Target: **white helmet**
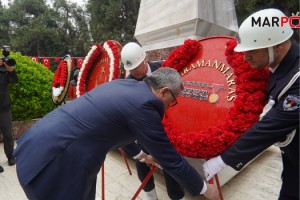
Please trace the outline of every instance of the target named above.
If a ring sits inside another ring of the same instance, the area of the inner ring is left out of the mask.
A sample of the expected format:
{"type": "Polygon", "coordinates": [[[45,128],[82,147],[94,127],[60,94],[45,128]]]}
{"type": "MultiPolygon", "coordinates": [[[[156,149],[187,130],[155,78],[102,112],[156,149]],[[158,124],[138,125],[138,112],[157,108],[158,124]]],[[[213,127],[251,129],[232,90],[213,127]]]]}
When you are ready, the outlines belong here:
{"type": "Polygon", "coordinates": [[[234,51],[238,52],[242,52],[257,49],[272,47],[285,41],[289,39],[292,36],[293,32],[288,22],[281,26],[281,17],[286,17],[280,10],[274,9],[265,9],[260,11],[256,12],[248,17],[241,25],[239,29],[238,35],[238,44],[235,48],[234,51]]]}
{"type": "Polygon", "coordinates": [[[122,62],[124,65],[125,70],[132,70],[134,69],[143,62],[144,58],[145,60],[146,55],[145,51],[136,43],[132,42],[128,43],[122,48],[121,54],[121,58],[122,62]]]}

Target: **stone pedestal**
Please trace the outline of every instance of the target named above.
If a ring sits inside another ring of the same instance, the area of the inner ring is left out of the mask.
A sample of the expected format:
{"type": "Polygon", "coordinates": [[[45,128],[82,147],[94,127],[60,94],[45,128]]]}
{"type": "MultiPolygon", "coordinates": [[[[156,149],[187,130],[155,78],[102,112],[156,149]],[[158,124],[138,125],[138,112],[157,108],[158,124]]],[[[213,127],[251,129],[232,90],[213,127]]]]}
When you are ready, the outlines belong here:
{"type": "Polygon", "coordinates": [[[202,37],[223,35],[226,36],[234,36],[238,29],[235,9],[234,4],[234,0],[221,0],[223,1],[215,0],[166,0],[162,1],[146,0],[141,0],[137,23],[135,33],[135,37],[145,50],[147,51],[177,46],[182,44],[185,39],[201,39],[202,37]]]}
{"type": "MultiPolygon", "coordinates": [[[[222,186],[226,183],[238,173],[239,172],[235,170],[228,166],[222,170],[218,175],[219,181],[220,181],[220,185],[222,186]]],[[[203,169],[203,165],[205,162],[206,161],[202,159],[198,159],[190,158],[185,157],[190,164],[197,170],[200,175],[204,180],[206,179],[204,173],[203,169]]]]}

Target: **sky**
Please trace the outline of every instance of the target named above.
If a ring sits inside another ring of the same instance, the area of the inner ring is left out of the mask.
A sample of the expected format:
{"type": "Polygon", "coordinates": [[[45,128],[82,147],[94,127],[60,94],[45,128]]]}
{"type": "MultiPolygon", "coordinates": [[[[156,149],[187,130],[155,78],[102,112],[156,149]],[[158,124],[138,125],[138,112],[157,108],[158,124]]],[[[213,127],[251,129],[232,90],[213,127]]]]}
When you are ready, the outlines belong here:
{"type": "MultiPolygon", "coordinates": [[[[86,5],[84,4],[88,1],[86,0],[65,0],[68,2],[76,3],[81,6],[86,5]]],[[[1,0],[2,4],[7,5],[9,0],[5,0],[1,0]]],[[[13,2],[13,0],[11,0],[9,1],[13,2]]]]}

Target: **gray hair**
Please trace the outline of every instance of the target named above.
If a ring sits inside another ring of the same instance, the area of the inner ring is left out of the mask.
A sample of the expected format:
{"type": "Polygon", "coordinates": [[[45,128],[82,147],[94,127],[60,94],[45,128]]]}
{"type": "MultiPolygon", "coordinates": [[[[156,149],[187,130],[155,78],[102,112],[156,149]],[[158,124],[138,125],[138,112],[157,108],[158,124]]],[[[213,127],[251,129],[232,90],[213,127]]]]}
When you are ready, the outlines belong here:
{"type": "Polygon", "coordinates": [[[167,67],[162,67],[155,71],[150,75],[144,78],[144,81],[151,87],[155,90],[161,89],[161,88],[165,87],[169,87],[171,91],[177,94],[183,89],[183,85],[181,77],[179,73],[175,70],[171,68],[167,67]]]}

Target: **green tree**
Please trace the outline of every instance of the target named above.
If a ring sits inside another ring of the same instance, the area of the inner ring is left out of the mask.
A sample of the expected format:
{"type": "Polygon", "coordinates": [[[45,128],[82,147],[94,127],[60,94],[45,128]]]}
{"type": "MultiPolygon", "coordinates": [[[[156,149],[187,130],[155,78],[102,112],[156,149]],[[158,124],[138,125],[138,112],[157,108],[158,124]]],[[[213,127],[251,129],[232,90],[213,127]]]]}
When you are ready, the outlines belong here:
{"type": "MultiPolygon", "coordinates": [[[[62,56],[70,51],[72,56],[84,56],[92,44],[88,26],[87,16],[84,10],[76,4],[71,4],[64,0],[54,0],[53,5],[50,5],[48,1],[42,0],[15,0],[6,11],[7,19],[4,24],[9,24],[10,26],[9,33],[11,46],[18,51],[22,52],[24,54],[34,56],[62,56]]],[[[0,19],[0,26],[2,22],[0,19]]]]}
{"type": "Polygon", "coordinates": [[[138,13],[140,2],[140,0],[89,0],[88,2],[87,9],[90,14],[90,23],[91,33],[92,37],[95,42],[103,42],[107,40],[112,39],[118,41],[123,44],[134,40],[134,35],[138,13]]]}
{"type": "Polygon", "coordinates": [[[3,6],[1,0],[0,3],[0,43],[1,47],[3,45],[8,45],[10,43],[9,38],[9,21],[6,15],[6,11],[7,9],[3,6]]]}
{"type": "Polygon", "coordinates": [[[10,20],[10,34],[11,46],[24,54],[28,55],[43,56],[52,56],[59,47],[59,42],[58,38],[59,36],[56,22],[57,18],[53,11],[46,5],[44,0],[15,0],[13,4],[8,8],[7,14],[10,20]]]}
{"type": "Polygon", "coordinates": [[[63,0],[55,0],[53,5],[54,9],[58,16],[60,16],[60,20],[58,24],[60,32],[60,38],[65,47],[65,53],[69,52],[74,56],[84,56],[89,49],[92,44],[91,38],[89,32],[87,14],[82,8],[73,3],[71,4],[63,0]]]}

